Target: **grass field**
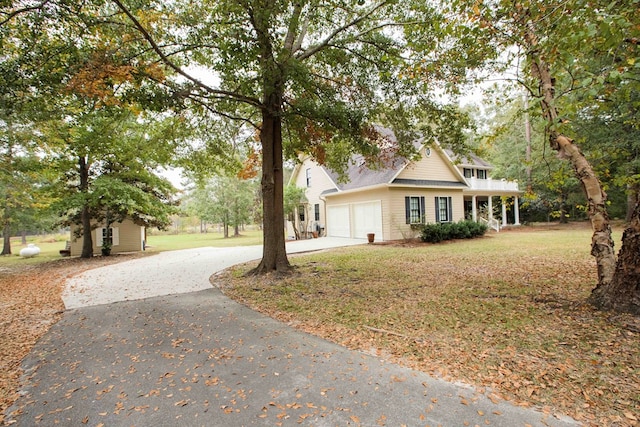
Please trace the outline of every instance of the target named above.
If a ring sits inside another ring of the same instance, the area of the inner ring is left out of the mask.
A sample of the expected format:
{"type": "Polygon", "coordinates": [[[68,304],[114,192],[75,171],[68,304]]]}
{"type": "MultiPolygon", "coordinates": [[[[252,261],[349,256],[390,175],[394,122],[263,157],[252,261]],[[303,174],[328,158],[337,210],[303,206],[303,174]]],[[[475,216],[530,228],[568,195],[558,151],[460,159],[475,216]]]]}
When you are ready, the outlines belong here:
{"type": "MultiPolygon", "coordinates": [[[[209,246],[216,247],[262,245],[262,232],[258,230],[241,231],[241,236],[224,238],[222,234],[217,232],[185,234],[148,234],[147,239],[147,252],[158,252],[209,246]]],[[[27,244],[34,243],[42,250],[38,256],[30,258],[23,258],[19,256],[20,250],[26,246],[21,243],[21,237],[12,237],[12,256],[0,256],[0,267],[16,267],[33,265],[56,260],[61,258],[59,251],[65,247],[66,241],[70,239],[68,234],[56,234],[58,235],[32,236],[27,238],[27,244]]]]}
{"type": "Polygon", "coordinates": [[[149,251],[162,251],[184,249],[209,246],[216,247],[244,246],[257,245],[262,245],[262,230],[248,230],[242,231],[240,236],[226,238],[220,233],[174,234],[157,234],[159,235],[149,234],[147,237],[147,246],[149,251]]]}

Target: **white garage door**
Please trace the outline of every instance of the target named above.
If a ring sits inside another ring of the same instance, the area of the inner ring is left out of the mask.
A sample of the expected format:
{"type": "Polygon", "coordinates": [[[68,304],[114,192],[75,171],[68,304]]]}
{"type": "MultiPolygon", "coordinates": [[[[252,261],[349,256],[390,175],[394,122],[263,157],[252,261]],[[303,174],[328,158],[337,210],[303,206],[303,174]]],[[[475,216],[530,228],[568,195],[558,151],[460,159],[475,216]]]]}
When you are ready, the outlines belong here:
{"type": "Polygon", "coordinates": [[[349,205],[340,205],[336,206],[327,206],[327,235],[331,237],[351,237],[350,232],[349,205]]]}
{"type": "Polygon", "coordinates": [[[376,233],[376,240],[382,240],[382,224],[381,201],[375,201],[373,202],[359,203],[353,205],[354,225],[354,238],[366,238],[368,233],[376,233]]]}

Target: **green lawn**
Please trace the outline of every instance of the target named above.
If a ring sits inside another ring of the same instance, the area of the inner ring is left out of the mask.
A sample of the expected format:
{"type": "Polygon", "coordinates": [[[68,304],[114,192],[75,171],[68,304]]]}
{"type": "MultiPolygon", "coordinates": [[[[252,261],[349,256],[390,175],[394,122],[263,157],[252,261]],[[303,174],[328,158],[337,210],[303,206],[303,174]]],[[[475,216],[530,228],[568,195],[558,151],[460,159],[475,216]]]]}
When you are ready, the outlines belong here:
{"type": "Polygon", "coordinates": [[[177,234],[160,234],[156,235],[152,234],[147,234],[147,246],[149,251],[164,251],[202,247],[222,247],[241,246],[262,245],[262,230],[248,230],[242,231],[240,236],[234,237],[230,237],[225,239],[221,233],[217,233],[177,234]]]}
{"type": "MultiPolygon", "coordinates": [[[[242,232],[240,236],[225,239],[221,233],[167,234],[149,234],[147,252],[158,252],[209,246],[218,247],[243,246],[258,245],[262,244],[262,232],[258,230],[248,230],[242,232]]],[[[68,234],[58,234],[60,235],[33,236],[27,237],[27,244],[32,243],[36,244],[41,250],[38,256],[30,258],[23,258],[19,256],[20,250],[26,246],[21,243],[21,237],[12,237],[12,255],[0,256],[0,267],[16,267],[32,265],[60,259],[59,251],[65,247],[66,241],[70,239],[68,234]]]]}
{"type": "Polygon", "coordinates": [[[39,255],[31,258],[23,258],[19,256],[19,251],[27,246],[21,243],[21,237],[12,237],[11,244],[12,255],[0,256],[0,267],[13,267],[33,265],[54,260],[61,258],[59,251],[65,248],[66,241],[69,239],[69,235],[55,234],[57,235],[33,236],[27,237],[27,244],[33,243],[37,245],[41,251],[39,255]]]}

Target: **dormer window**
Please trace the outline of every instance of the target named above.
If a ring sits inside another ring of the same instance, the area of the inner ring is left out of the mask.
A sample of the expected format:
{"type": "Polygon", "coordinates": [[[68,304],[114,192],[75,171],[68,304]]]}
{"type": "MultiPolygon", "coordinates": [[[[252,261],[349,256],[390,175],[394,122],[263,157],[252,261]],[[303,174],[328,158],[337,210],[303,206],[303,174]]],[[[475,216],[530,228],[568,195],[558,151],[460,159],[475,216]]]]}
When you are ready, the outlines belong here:
{"type": "Polygon", "coordinates": [[[468,168],[464,168],[463,171],[465,179],[466,178],[471,178],[474,176],[473,169],[468,168]]]}
{"type": "Polygon", "coordinates": [[[483,169],[478,169],[477,172],[477,178],[480,179],[487,179],[487,171],[483,169]]]}

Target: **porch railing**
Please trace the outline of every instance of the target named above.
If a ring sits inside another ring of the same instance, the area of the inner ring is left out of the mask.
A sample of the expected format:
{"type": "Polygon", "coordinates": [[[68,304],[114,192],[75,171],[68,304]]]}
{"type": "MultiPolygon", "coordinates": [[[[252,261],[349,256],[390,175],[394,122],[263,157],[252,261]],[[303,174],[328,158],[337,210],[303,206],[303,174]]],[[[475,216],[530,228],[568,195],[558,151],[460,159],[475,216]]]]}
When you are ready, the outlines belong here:
{"type": "Polygon", "coordinates": [[[466,178],[473,190],[505,191],[519,191],[518,182],[514,181],[500,180],[495,180],[490,178],[486,179],[480,179],[474,177],[470,178],[466,178]]]}
{"type": "Polygon", "coordinates": [[[479,220],[481,223],[486,224],[489,228],[494,230],[499,233],[501,227],[500,222],[500,221],[494,218],[492,218],[488,220],[484,218],[480,217],[479,220]]]}

